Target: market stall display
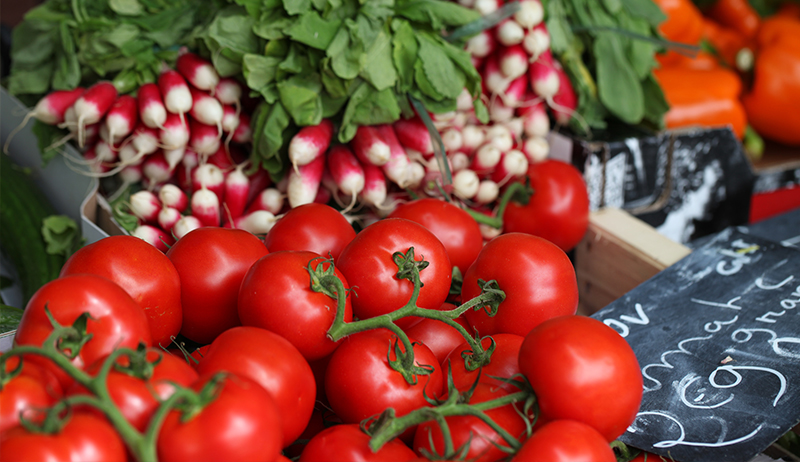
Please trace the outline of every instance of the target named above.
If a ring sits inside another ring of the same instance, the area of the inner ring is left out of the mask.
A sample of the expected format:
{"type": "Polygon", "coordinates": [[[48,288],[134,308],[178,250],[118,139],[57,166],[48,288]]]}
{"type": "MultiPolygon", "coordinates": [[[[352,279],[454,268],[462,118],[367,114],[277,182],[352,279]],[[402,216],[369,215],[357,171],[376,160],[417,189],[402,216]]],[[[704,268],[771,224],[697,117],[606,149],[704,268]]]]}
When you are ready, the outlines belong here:
{"type": "MultiPolygon", "coordinates": [[[[586,317],[624,292],[618,286],[593,299],[590,257],[592,243],[610,238],[597,228],[597,208],[614,206],[608,191],[632,192],[627,164],[654,183],[635,185],[636,213],[669,213],[715,185],[744,164],[758,130],[769,142],[787,143],[751,118],[743,67],[765,61],[769,46],[791,50],[792,8],[774,11],[755,13],[756,23],[734,24],[733,1],[684,6],[704,28],[678,34],[670,4],[648,0],[530,0],[307,2],[49,0],[31,10],[15,29],[3,100],[32,107],[18,127],[3,129],[5,150],[15,149],[14,136],[34,134],[45,166],[55,162],[93,183],[75,224],[67,215],[39,230],[41,218],[20,232],[60,269],[28,284],[14,340],[0,355],[0,392],[6,428],[0,430],[0,460],[54,458],[68,460],[478,460],[581,459],[626,461],[664,449],[666,435],[642,415],[660,404],[643,368],[653,336],[631,337],[633,329],[673,312],[669,307],[609,318],[625,297],[586,317]],[[713,99],[741,117],[694,117],[692,106],[713,99]],[[723,26],[759,39],[757,48],[727,46],[723,26]],[[698,53],[708,43],[715,54],[698,53]]],[[[778,439],[791,455],[796,417],[781,404],[781,423],[712,448],[702,456],[751,459],[778,439]]],[[[678,224],[682,237],[744,223],[747,210],[730,205],[752,190],[752,173],[705,202],[726,212],[704,228],[700,211],[678,224]]],[[[5,174],[21,168],[3,164],[4,226],[13,226],[5,174]]],[[[781,360],[795,366],[794,338],[783,336],[781,360]]],[[[654,273],[676,260],[650,265],[654,273]]],[[[777,398],[795,400],[791,387],[777,398]]],[[[647,282],[629,294],[652,290],[647,282]]],[[[702,453],[687,451],[677,461],[702,453]]]]}

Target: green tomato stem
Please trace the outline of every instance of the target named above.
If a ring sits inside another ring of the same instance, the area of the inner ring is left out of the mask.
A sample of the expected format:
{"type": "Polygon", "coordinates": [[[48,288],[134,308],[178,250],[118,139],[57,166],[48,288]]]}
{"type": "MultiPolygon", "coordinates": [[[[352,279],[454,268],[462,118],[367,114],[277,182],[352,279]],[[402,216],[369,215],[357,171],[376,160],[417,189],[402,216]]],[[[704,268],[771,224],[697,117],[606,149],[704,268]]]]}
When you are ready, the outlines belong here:
{"type": "Polygon", "coordinates": [[[487,225],[496,229],[502,229],[503,225],[503,216],[505,209],[512,198],[518,195],[524,194],[526,201],[532,193],[524,183],[514,182],[508,186],[499,200],[494,216],[488,216],[482,213],[473,210],[469,208],[464,208],[465,211],[471,215],[476,222],[487,225]]]}

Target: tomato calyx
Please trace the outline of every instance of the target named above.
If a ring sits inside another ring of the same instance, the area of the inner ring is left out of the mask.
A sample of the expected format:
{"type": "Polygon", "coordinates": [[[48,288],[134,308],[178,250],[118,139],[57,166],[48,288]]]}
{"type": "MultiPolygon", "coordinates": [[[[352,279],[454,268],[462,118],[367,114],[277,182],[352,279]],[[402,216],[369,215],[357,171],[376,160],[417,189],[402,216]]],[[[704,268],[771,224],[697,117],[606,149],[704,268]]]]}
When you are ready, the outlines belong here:
{"type": "Polygon", "coordinates": [[[420,365],[416,364],[413,349],[414,343],[409,341],[406,335],[405,339],[398,338],[394,340],[392,348],[387,353],[387,360],[391,368],[401,374],[408,384],[415,385],[418,383],[418,375],[429,375],[436,369],[431,365],[420,365]],[[401,349],[400,344],[409,342],[405,349],[401,349]],[[394,350],[395,359],[392,359],[392,350],[394,350]]]}
{"type": "Polygon", "coordinates": [[[472,371],[477,370],[490,363],[491,355],[495,350],[497,345],[494,339],[490,336],[487,336],[477,340],[478,344],[482,345],[482,340],[488,338],[490,342],[490,346],[485,349],[482,348],[474,351],[472,350],[466,350],[461,353],[461,356],[465,363],[466,371],[472,371]]]}
{"type": "Polygon", "coordinates": [[[45,306],[44,310],[55,332],[60,333],[54,339],[54,343],[59,352],[71,360],[76,358],[85,344],[93,337],[93,334],[88,333],[87,328],[88,319],[92,319],[90,313],[86,312],[77,317],[70,328],[64,328],[53,316],[49,309],[45,306]]]}
{"type": "Polygon", "coordinates": [[[180,422],[185,423],[191,420],[205,408],[209,404],[217,398],[225,380],[229,379],[229,374],[225,372],[218,372],[211,377],[198,392],[187,389],[183,390],[178,399],[175,400],[172,408],[177,410],[181,413],[180,422]]]}
{"type": "Polygon", "coordinates": [[[148,359],[148,349],[145,344],[140,343],[134,352],[121,358],[124,361],[117,361],[113,366],[114,370],[142,380],[146,380],[152,377],[155,367],[161,362],[163,353],[159,353],[155,359],[151,360],[148,359]]]}

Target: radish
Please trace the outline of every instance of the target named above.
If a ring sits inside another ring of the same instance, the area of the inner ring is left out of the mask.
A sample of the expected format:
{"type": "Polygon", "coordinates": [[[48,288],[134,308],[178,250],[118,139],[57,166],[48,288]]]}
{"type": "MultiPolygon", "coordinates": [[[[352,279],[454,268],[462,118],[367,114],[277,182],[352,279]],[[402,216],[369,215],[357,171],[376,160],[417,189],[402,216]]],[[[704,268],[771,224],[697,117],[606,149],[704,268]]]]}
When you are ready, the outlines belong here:
{"type": "Polygon", "coordinates": [[[504,76],[512,80],[525,75],[528,70],[529,56],[525,50],[521,45],[502,46],[498,52],[498,62],[499,68],[504,76]]]}
{"type": "Polygon", "coordinates": [[[201,188],[193,192],[190,201],[191,214],[197,218],[203,226],[210,226],[217,227],[221,225],[220,203],[219,196],[202,184],[201,188]]]}
{"type": "Polygon", "coordinates": [[[126,190],[128,186],[141,182],[143,178],[142,168],[141,165],[130,165],[123,168],[118,174],[118,178],[122,181],[116,192],[108,197],[109,201],[113,201],[116,196],[126,190]]]}
{"type": "Polygon", "coordinates": [[[534,163],[543,161],[548,157],[550,148],[549,149],[549,144],[546,138],[537,136],[535,137],[530,137],[525,140],[522,146],[522,150],[530,163],[534,163]]]}
{"type": "Polygon", "coordinates": [[[560,79],[554,65],[554,60],[550,51],[548,50],[540,55],[537,60],[531,63],[529,67],[529,77],[534,93],[550,103],[559,90],[560,84],[560,79]]]}
{"type": "Polygon", "coordinates": [[[469,157],[466,153],[460,152],[455,152],[447,155],[450,162],[451,168],[451,172],[455,173],[456,172],[469,167],[471,161],[469,157]]]}
{"type": "Polygon", "coordinates": [[[49,125],[57,125],[63,123],[66,110],[74,104],[85,91],[81,86],[73,90],[56,90],[51,92],[38,101],[33,110],[27,114],[21,125],[25,125],[31,116],[42,122],[49,125]]]}
{"type": "Polygon", "coordinates": [[[504,125],[497,124],[491,126],[486,129],[486,142],[496,147],[502,152],[504,152],[512,148],[515,143],[510,130],[504,125]]]}
{"type": "Polygon", "coordinates": [[[180,211],[184,211],[189,204],[188,197],[185,192],[175,185],[170,183],[167,183],[161,187],[158,193],[158,197],[163,206],[174,208],[180,211]]]}
{"type": "Polygon", "coordinates": [[[417,162],[410,162],[407,169],[406,176],[403,182],[406,188],[410,189],[414,189],[418,188],[421,184],[426,174],[426,169],[421,163],[417,162]]]}
{"type": "Polygon", "coordinates": [[[224,146],[220,146],[212,155],[206,158],[206,162],[215,165],[225,172],[231,171],[235,168],[237,164],[225,149],[224,146]]]}
{"type": "Polygon", "coordinates": [[[361,201],[373,207],[380,209],[383,205],[387,198],[387,179],[380,167],[372,164],[363,164],[364,178],[364,187],[360,194],[361,201]]]}
{"type": "Polygon", "coordinates": [[[177,114],[169,113],[160,130],[158,135],[161,142],[161,146],[165,149],[179,149],[184,148],[188,145],[191,134],[189,130],[189,125],[186,120],[177,114]]]}
{"type": "Polygon", "coordinates": [[[578,102],[577,95],[569,78],[559,62],[554,59],[553,66],[558,77],[559,83],[559,89],[553,96],[550,106],[554,113],[554,117],[557,123],[564,125],[568,124],[573,115],[577,115],[576,111],[578,102]]]}
{"type": "Polygon", "coordinates": [[[223,105],[223,115],[221,124],[223,132],[229,134],[229,136],[232,136],[238,126],[240,122],[238,113],[237,109],[230,105],[227,104],[223,105]]]}
{"type": "Polygon", "coordinates": [[[108,139],[114,142],[119,142],[123,138],[131,134],[138,123],[138,111],[137,100],[133,96],[127,95],[121,95],[116,100],[107,113],[104,119],[104,124],[101,128],[106,128],[108,135],[108,139]]]}
{"type": "Polygon", "coordinates": [[[362,125],[357,128],[355,135],[349,144],[357,159],[363,164],[372,164],[376,166],[381,166],[387,163],[390,157],[390,149],[387,143],[381,137],[377,128],[373,126],[368,126],[362,125]]]}
{"type": "Polygon", "coordinates": [[[185,215],[177,221],[173,227],[172,232],[176,239],[180,239],[191,231],[199,228],[203,226],[202,222],[196,217],[191,215],[185,215]]]}
{"type": "Polygon", "coordinates": [[[491,54],[484,62],[482,70],[482,83],[485,88],[484,92],[490,95],[501,94],[505,93],[506,90],[513,79],[505,75],[501,70],[498,58],[498,54],[491,54]]]}
{"type": "Polygon", "coordinates": [[[457,0],[458,3],[462,6],[468,8],[473,8],[475,1],[476,0],[457,0]]]}
{"type": "Polygon", "coordinates": [[[433,144],[429,131],[421,119],[417,116],[407,119],[399,119],[392,124],[397,138],[401,145],[419,152],[428,157],[434,153],[433,144]]]}
{"type": "Polygon", "coordinates": [[[399,141],[392,125],[390,124],[382,124],[377,126],[378,133],[390,149],[390,156],[388,161],[382,166],[383,172],[388,179],[401,187],[405,187],[406,176],[409,163],[409,158],[399,141]]]}
{"type": "Polygon", "coordinates": [[[145,125],[151,128],[161,128],[167,119],[167,111],[162,99],[161,93],[158,87],[155,83],[145,83],[138,88],[137,93],[137,100],[139,113],[142,121],[145,125]]]}
{"type": "Polygon", "coordinates": [[[185,147],[174,149],[162,149],[163,153],[168,165],[170,170],[174,172],[178,166],[182,161],[186,151],[185,147]]]}
{"type": "Polygon", "coordinates": [[[148,190],[139,190],[131,195],[129,199],[129,204],[131,213],[145,223],[153,224],[157,223],[158,214],[162,206],[156,194],[148,190]]]}
{"type": "Polygon", "coordinates": [[[250,125],[250,116],[244,112],[239,112],[239,123],[231,138],[231,140],[237,143],[244,144],[248,143],[252,141],[252,131],[250,125]]]}
{"type": "Polygon", "coordinates": [[[504,153],[500,161],[495,168],[491,175],[491,179],[498,184],[502,184],[510,179],[523,176],[527,171],[529,163],[526,155],[521,150],[513,149],[504,153]]]}
{"type": "Polygon", "coordinates": [[[318,192],[326,162],[326,156],[318,156],[318,157],[311,162],[296,169],[290,170],[287,177],[286,190],[289,206],[293,208],[302,205],[314,202],[318,192]]]}
{"type": "Polygon", "coordinates": [[[184,152],[184,155],[180,166],[176,171],[176,177],[178,184],[184,191],[192,191],[192,173],[199,164],[199,156],[191,149],[187,148],[184,152]]]}
{"type": "Polygon", "coordinates": [[[171,179],[173,172],[162,151],[159,150],[145,158],[142,164],[142,172],[147,182],[147,188],[152,190],[157,186],[165,183],[171,179]]]}
{"type": "Polygon", "coordinates": [[[273,184],[270,175],[263,167],[259,166],[248,172],[250,187],[248,194],[248,198],[247,202],[251,203],[255,198],[259,194],[265,189],[273,184]]]}
{"type": "Polygon", "coordinates": [[[160,228],[168,232],[172,232],[175,225],[182,217],[182,215],[179,210],[172,207],[167,206],[163,206],[159,212],[157,220],[160,228]]]}
{"type": "Polygon", "coordinates": [[[163,252],[167,252],[172,244],[174,244],[174,238],[161,229],[150,225],[144,224],[136,227],[132,233],[133,236],[138,237],[151,244],[159,250],[163,252]]]}
{"type": "Polygon", "coordinates": [[[274,214],[278,214],[283,208],[285,195],[275,188],[266,188],[259,193],[246,209],[246,213],[250,213],[257,210],[266,210],[274,214]]]}
{"type": "Polygon", "coordinates": [[[238,166],[227,175],[224,182],[224,191],[222,205],[223,212],[226,220],[229,221],[236,219],[244,213],[247,205],[247,200],[249,192],[249,178],[244,174],[243,170],[245,163],[238,166]]]}
{"type": "Polygon", "coordinates": [[[289,159],[296,170],[299,166],[308,164],[326,151],[330,144],[334,129],[333,124],[329,119],[324,119],[317,125],[303,127],[295,134],[290,142],[288,149],[288,153],[289,159]]]}
{"type": "Polygon", "coordinates": [[[509,131],[512,137],[516,141],[522,139],[524,134],[524,122],[522,118],[518,117],[512,117],[511,119],[503,123],[503,124],[509,131]]]}
{"type": "Polygon", "coordinates": [[[504,104],[510,108],[515,109],[523,103],[529,95],[529,80],[527,76],[523,74],[510,82],[506,89],[506,91],[498,95],[504,104]]]}
{"type": "Polygon", "coordinates": [[[519,10],[513,14],[513,18],[522,28],[528,30],[542,23],[544,16],[544,10],[543,6],[539,0],[521,0],[519,4],[519,10]]]}
{"type": "Polygon", "coordinates": [[[241,84],[232,77],[220,78],[220,79],[213,92],[214,96],[222,103],[226,105],[233,105],[238,111],[241,105],[240,101],[243,93],[241,84]]]}
{"type": "Polygon", "coordinates": [[[110,81],[100,81],[90,87],[75,100],[73,106],[76,118],[76,122],[78,138],[78,143],[81,148],[85,145],[86,136],[85,127],[100,122],[112,105],[116,99],[118,94],[115,86],[110,81]]]}
{"type": "Polygon", "coordinates": [[[179,55],[176,62],[176,69],[191,85],[198,89],[213,92],[221,80],[215,68],[211,62],[191,52],[187,52],[179,55]]]}
{"type": "Polygon", "coordinates": [[[526,103],[517,109],[517,113],[523,120],[523,132],[528,137],[544,137],[550,132],[550,121],[544,103],[540,100],[534,100],[526,103]]]}
{"type": "Polygon", "coordinates": [[[495,201],[499,195],[499,188],[498,183],[492,180],[484,180],[479,183],[478,190],[473,199],[476,203],[481,204],[488,204],[495,201]]]}
{"type": "Polygon", "coordinates": [[[217,127],[205,124],[195,119],[190,118],[189,130],[190,134],[188,146],[196,152],[201,158],[213,155],[221,147],[221,141],[217,127]]]}
{"type": "Polygon", "coordinates": [[[100,162],[105,163],[115,162],[118,158],[118,152],[119,148],[115,147],[106,140],[102,139],[93,144],[93,150],[95,154],[95,159],[100,162]]]}
{"type": "Polygon", "coordinates": [[[221,204],[224,197],[225,181],[225,174],[220,168],[213,164],[209,163],[202,163],[192,171],[192,194],[201,189],[206,189],[216,194],[221,204]]]}
{"type": "Polygon", "coordinates": [[[480,175],[486,175],[492,172],[500,161],[502,157],[502,151],[489,142],[480,147],[475,154],[469,168],[476,173],[480,175]]]}
{"type": "Polygon", "coordinates": [[[498,24],[495,29],[496,38],[499,43],[505,46],[510,46],[520,44],[523,40],[525,36],[525,30],[514,18],[507,18],[498,24]]]}
{"type": "Polygon", "coordinates": [[[98,156],[95,149],[96,145],[90,147],[83,153],[83,157],[86,161],[90,168],[90,171],[97,174],[101,174],[111,170],[107,163],[103,162],[98,156]]]}
{"type": "Polygon", "coordinates": [[[192,99],[192,106],[189,113],[193,119],[205,124],[217,127],[218,133],[218,137],[222,135],[223,130],[222,126],[224,113],[222,104],[215,98],[207,93],[190,86],[190,91],[192,99]]]}
{"type": "Polygon", "coordinates": [[[485,142],[485,132],[480,126],[474,125],[467,125],[461,130],[462,138],[462,148],[467,154],[471,153],[485,142]]]}
{"type": "Polygon", "coordinates": [[[514,108],[505,104],[501,98],[494,98],[489,105],[488,109],[490,121],[494,123],[504,123],[510,121],[514,117],[515,113],[514,108]]]}
{"type": "Polygon", "coordinates": [[[327,152],[327,162],[328,168],[337,186],[338,190],[351,198],[351,206],[354,205],[358,194],[364,189],[365,183],[364,170],[353,152],[346,145],[335,145],[327,152]]]}
{"type": "Polygon", "coordinates": [[[453,193],[458,197],[462,199],[470,199],[476,196],[479,189],[480,181],[477,173],[470,169],[462,169],[453,176],[453,193]]]}
{"type": "Polygon", "coordinates": [[[174,70],[165,67],[160,75],[158,79],[158,86],[163,98],[164,104],[168,112],[180,115],[183,119],[185,113],[190,111],[193,104],[191,92],[187,83],[181,74],[174,70]]]}
{"type": "Polygon", "coordinates": [[[550,35],[544,23],[542,23],[527,31],[522,43],[523,49],[528,53],[531,61],[535,61],[541,54],[550,49],[550,35]]]}
{"type": "Polygon", "coordinates": [[[233,227],[237,229],[241,229],[256,235],[263,235],[267,234],[278,220],[271,212],[264,210],[258,210],[238,217],[233,223],[233,227]]]}
{"type": "Polygon", "coordinates": [[[446,152],[454,152],[460,149],[463,145],[463,137],[460,130],[454,129],[447,129],[441,132],[441,136],[446,152]]]}
{"type": "Polygon", "coordinates": [[[494,12],[500,8],[503,4],[503,0],[475,0],[473,4],[472,8],[477,11],[483,16],[485,16],[494,12]]]}

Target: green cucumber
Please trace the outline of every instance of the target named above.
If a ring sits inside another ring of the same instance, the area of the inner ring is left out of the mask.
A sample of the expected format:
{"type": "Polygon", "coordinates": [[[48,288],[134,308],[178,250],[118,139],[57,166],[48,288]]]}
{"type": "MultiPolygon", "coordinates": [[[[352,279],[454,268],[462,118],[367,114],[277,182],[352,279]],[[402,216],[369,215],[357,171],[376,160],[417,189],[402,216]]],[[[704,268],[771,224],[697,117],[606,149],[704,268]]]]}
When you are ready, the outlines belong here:
{"type": "Polygon", "coordinates": [[[22,303],[24,308],[30,298],[41,286],[57,277],[67,258],[63,255],[54,255],[47,252],[47,245],[42,234],[43,221],[47,217],[58,213],[43,193],[34,183],[25,169],[14,163],[10,157],[0,153],[0,249],[16,270],[22,294],[22,303]]]}

